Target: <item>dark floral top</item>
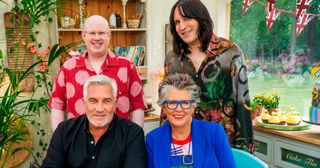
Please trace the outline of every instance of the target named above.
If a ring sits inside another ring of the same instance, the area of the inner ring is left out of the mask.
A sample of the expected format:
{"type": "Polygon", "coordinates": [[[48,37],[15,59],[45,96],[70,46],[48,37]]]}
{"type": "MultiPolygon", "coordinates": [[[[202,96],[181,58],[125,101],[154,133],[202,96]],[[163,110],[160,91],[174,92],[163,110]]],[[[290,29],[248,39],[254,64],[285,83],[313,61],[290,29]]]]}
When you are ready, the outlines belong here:
{"type": "Polygon", "coordinates": [[[250,104],[247,75],[246,74],[246,68],[241,61],[242,53],[239,47],[230,41],[213,35],[207,51],[207,58],[203,61],[197,73],[192,63],[185,53],[181,55],[176,55],[171,51],[167,56],[165,62],[165,75],[177,73],[186,73],[192,76],[197,85],[201,87],[201,101],[198,105],[195,115],[196,118],[204,120],[217,122],[221,123],[224,127],[228,136],[231,146],[245,150],[253,153],[253,136],[251,114],[249,109],[250,104]]]}

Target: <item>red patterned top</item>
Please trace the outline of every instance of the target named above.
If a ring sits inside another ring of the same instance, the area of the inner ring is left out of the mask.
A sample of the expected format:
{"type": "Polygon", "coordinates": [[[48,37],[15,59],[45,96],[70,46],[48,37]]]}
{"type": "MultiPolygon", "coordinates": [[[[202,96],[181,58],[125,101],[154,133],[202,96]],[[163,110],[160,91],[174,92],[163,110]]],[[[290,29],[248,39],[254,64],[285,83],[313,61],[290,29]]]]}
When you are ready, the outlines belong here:
{"type": "MultiPolygon", "coordinates": [[[[72,58],[66,61],[60,69],[53,88],[52,95],[49,102],[49,106],[51,109],[62,110],[66,110],[68,114],[68,118],[73,118],[85,113],[82,101],[83,95],[83,86],[86,80],[91,76],[97,75],[92,66],[87,59],[87,52],[85,55],[72,58]]],[[[145,109],[146,105],[143,98],[142,82],[135,67],[132,62],[125,58],[108,52],[106,61],[102,65],[100,74],[103,74],[116,80],[118,87],[116,112],[118,116],[127,119],[130,117],[130,112],[140,109],[145,109]]]]}

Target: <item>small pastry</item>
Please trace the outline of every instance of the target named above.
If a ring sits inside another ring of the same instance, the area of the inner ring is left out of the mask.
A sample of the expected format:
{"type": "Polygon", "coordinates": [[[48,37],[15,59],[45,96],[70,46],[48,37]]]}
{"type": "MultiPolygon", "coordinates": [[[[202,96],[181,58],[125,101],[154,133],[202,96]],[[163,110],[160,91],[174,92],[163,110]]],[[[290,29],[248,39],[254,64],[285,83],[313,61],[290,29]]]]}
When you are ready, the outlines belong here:
{"type": "Polygon", "coordinates": [[[261,117],[262,122],[268,124],[268,122],[271,117],[271,116],[268,112],[264,112],[261,117]]]}
{"type": "Polygon", "coordinates": [[[299,124],[301,120],[299,116],[298,111],[297,113],[294,109],[292,110],[288,113],[286,117],[287,117],[287,125],[299,125],[299,124]]]}
{"type": "Polygon", "coordinates": [[[279,117],[279,119],[282,113],[281,109],[279,108],[277,108],[275,112],[277,117],[279,117]]]}
{"type": "Polygon", "coordinates": [[[272,115],[268,122],[270,124],[280,124],[280,120],[275,113],[274,115],[272,115]]]}
{"type": "Polygon", "coordinates": [[[286,119],[287,125],[299,125],[299,124],[301,120],[299,116],[295,115],[290,115],[288,116],[287,117],[287,121],[286,119]]]}
{"type": "Polygon", "coordinates": [[[285,114],[283,113],[281,114],[279,120],[280,118],[280,125],[285,125],[286,123],[287,118],[285,114]]]}

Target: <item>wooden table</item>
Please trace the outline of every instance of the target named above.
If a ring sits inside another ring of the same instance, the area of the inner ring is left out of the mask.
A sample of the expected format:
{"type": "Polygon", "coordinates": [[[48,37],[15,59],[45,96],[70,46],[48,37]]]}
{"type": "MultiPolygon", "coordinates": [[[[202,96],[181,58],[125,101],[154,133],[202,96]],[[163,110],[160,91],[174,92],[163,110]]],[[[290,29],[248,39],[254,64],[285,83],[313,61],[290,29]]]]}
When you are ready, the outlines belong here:
{"type": "Polygon", "coordinates": [[[156,114],[152,113],[150,113],[144,117],[144,121],[146,122],[159,121],[160,120],[160,116],[156,114]]]}

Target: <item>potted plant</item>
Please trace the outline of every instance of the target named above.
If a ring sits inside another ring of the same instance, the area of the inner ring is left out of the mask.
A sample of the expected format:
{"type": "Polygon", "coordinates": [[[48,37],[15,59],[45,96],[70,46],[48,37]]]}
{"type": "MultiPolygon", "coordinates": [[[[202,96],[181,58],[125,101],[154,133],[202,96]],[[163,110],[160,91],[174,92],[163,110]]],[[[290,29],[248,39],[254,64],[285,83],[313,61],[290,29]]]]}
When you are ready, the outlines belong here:
{"type": "MultiPolygon", "coordinates": [[[[47,76],[49,73],[48,68],[61,53],[66,52],[71,45],[60,46],[57,44],[51,47],[45,48],[42,53],[38,50],[42,45],[36,42],[36,36],[39,32],[33,30],[34,26],[44,21],[49,23],[53,20],[50,17],[50,12],[55,10],[59,3],[59,0],[55,1],[47,0],[21,0],[18,4],[18,0],[14,0],[14,5],[11,12],[5,14],[6,39],[10,46],[4,54],[0,49],[0,58],[4,55],[13,62],[9,67],[0,65],[0,81],[6,80],[6,85],[0,88],[5,91],[0,97],[0,167],[15,167],[17,163],[9,159],[18,157],[20,151],[32,151],[34,157],[40,158],[41,156],[38,151],[33,151],[32,146],[16,146],[16,144],[21,144],[30,140],[30,134],[29,125],[38,130],[34,130],[40,138],[38,146],[43,150],[46,150],[47,143],[40,137],[44,135],[44,130],[39,127],[39,121],[37,120],[42,112],[49,111],[48,105],[47,105],[52,86],[51,82],[47,81],[47,76]],[[25,96],[20,86],[25,84],[26,78],[30,78],[36,82],[32,93],[31,91],[29,96],[25,96]],[[31,56],[31,61],[27,65],[27,56],[31,56]],[[42,94],[38,98],[37,94],[42,94]]],[[[0,0],[0,3],[8,4],[2,0],[0,0]]],[[[39,165],[35,167],[41,167],[39,165]]]]}
{"type": "Polygon", "coordinates": [[[251,106],[252,118],[253,120],[256,116],[260,116],[262,112],[263,108],[263,106],[265,99],[265,95],[264,93],[260,93],[260,94],[255,95],[252,100],[251,102],[251,106]]]}
{"type": "Polygon", "coordinates": [[[30,125],[37,123],[34,119],[35,116],[40,116],[40,113],[44,111],[49,111],[48,102],[51,89],[47,86],[51,84],[47,81],[47,76],[49,72],[48,67],[59,57],[61,53],[66,52],[71,45],[63,46],[59,47],[57,43],[51,48],[47,55],[49,57],[41,57],[25,71],[12,71],[7,68],[3,68],[3,72],[0,73],[6,73],[9,81],[3,96],[0,96],[0,133],[0,168],[9,167],[14,163],[8,163],[7,160],[11,157],[15,157],[17,152],[23,150],[31,150],[31,146],[17,147],[16,148],[15,144],[30,140],[30,132],[26,128],[30,125]],[[44,96],[37,99],[33,93],[29,98],[22,97],[22,92],[19,88],[19,84],[28,76],[32,74],[36,78],[36,82],[35,93],[39,88],[44,86],[45,90],[44,96]]]}
{"type": "Polygon", "coordinates": [[[279,106],[280,97],[278,93],[274,92],[271,95],[266,97],[264,102],[263,105],[266,110],[267,108],[267,110],[270,114],[271,115],[273,111],[274,113],[279,106]]]}
{"type": "Polygon", "coordinates": [[[250,104],[252,105],[250,106],[251,108],[251,119],[255,119],[258,115],[259,107],[260,109],[261,105],[254,102],[250,104]]]}

